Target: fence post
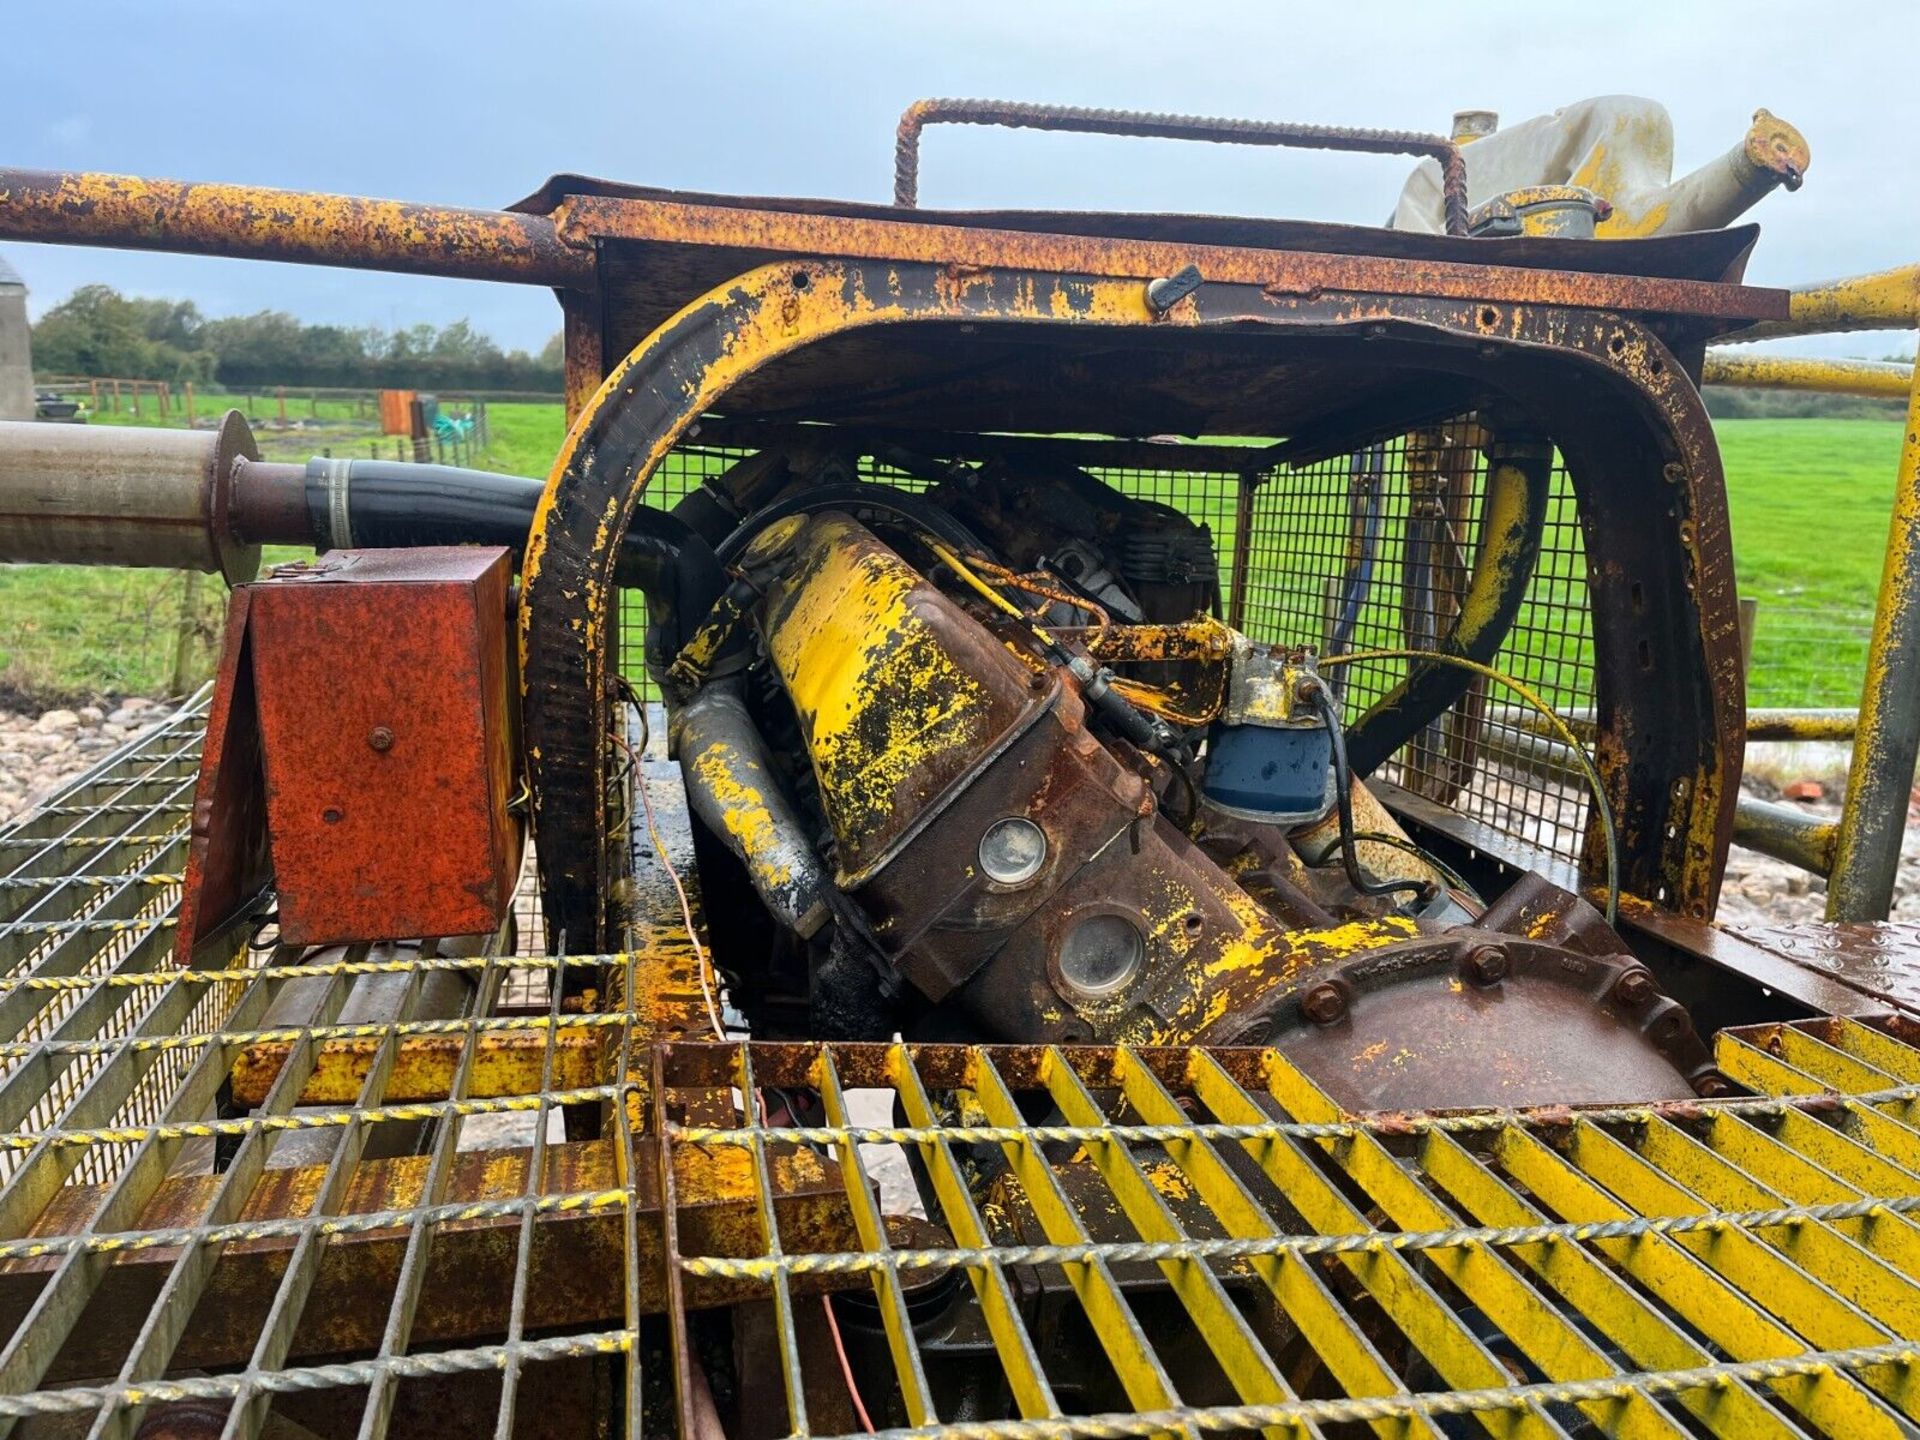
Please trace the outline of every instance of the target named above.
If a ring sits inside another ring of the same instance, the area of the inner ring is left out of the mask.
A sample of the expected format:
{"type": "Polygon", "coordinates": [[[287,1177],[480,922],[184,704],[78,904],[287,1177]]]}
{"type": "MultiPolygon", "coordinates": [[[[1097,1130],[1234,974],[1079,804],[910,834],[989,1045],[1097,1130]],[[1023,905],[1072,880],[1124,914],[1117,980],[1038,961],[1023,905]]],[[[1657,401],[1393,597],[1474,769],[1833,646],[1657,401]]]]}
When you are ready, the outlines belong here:
{"type": "Polygon", "coordinates": [[[287,422],[286,393],[284,386],[280,386],[275,389],[279,423],[284,426],[287,422]]]}
{"type": "Polygon", "coordinates": [[[1750,678],[1755,629],[1757,622],[1758,599],[1740,598],[1737,602],[1743,689],[1750,678]]]}
{"type": "Polygon", "coordinates": [[[192,380],[186,380],[184,384],[184,400],[185,418],[187,426],[191,429],[195,424],[195,405],[194,386],[192,380]]]}
{"type": "Polygon", "coordinates": [[[97,412],[100,408],[100,399],[99,382],[97,378],[89,379],[90,399],[90,410],[97,412]]]}
{"type": "Polygon", "coordinates": [[[198,631],[198,600],[202,576],[199,571],[184,571],[180,610],[177,624],[170,690],[171,694],[177,696],[186,694],[189,688],[189,677],[192,666],[193,641],[198,631]]]}
{"type": "Polygon", "coordinates": [[[317,389],[310,387],[309,396],[309,407],[310,417],[318,418],[318,408],[317,389]]]}

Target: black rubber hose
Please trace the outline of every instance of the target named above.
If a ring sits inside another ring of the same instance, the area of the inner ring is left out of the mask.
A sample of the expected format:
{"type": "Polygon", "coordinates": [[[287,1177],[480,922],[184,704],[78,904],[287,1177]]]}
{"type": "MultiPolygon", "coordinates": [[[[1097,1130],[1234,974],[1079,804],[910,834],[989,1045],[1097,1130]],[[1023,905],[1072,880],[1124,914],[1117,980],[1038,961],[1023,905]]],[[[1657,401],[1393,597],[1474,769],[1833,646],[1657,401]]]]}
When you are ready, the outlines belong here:
{"type": "Polygon", "coordinates": [[[755,534],[786,516],[830,510],[888,510],[905,518],[963,552],[984,555],[988,549],[961,522],[945,510],[918,497],[889,486],[862,482],[853,484],[832,484],[811,488],[770,503],[747,517],[716,549],[721,564],[730,564],[755,534]]]}
{"type": "MultiPolygon", "coordinates": [[[[457,467],[374,460],[334,460],[318,458],[307,463],[305,496],[315,542],[320,548],[387,547],[472,543],[501,545],[523,551],[544,484],[536,479],[457,467]]],[[[639,588],[673,616],[672,654],[683,645],[726,587],[726,576],[711,547],[676,516],[649,505],[637,507],[623,540],[615,576],[619,584],[639,588]]]]}
{"type": "Polygon", "coordinates": [[[1369,881],[1361,870],[1357,852],[1356,833],[1352,807],[1352,775],[1349,767],[1344,729],[1330,692],[1323,688],[1315,691],[1312,703],[1329,733],[1337,797],[1336,801],[1341,858],[1348,882],[1361,894],[1372,897],[1386,897],[1405,891],[1416,893],[1423,901],[1432,897],[1436,887],[1426,881],[1410,880],[1369,881]]]}

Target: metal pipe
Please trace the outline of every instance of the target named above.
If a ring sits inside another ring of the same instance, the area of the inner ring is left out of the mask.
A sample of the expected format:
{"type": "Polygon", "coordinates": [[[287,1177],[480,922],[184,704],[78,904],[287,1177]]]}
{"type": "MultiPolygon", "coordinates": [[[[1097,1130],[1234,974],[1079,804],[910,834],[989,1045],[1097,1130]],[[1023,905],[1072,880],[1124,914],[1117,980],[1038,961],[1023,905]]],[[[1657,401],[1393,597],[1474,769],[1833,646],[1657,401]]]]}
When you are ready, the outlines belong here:
{"type": "Polygon", "coordinates": [[[678,711],[673,722],[677,751],[692,808],[744,865],[756,892],[778,922],[804,939],[818,932],[831,916],[832,881],[766,760],[764,742],[736,689],[724,682],[712,683],[678,711]]]}
{"type": "Polygon", "coordinates": [[[1839,828],[1834,821],[1820,819],[1794,807],[1771,802],[1742,794],[1737,802],[1733,835],[1733,843],[1825,877],[1832,869],[1839,828]]]}
{"type": "Polygon", "coordinates": [[[383,270],[587,290],[595,284],[595,254],[565,241],[550,217],[249,186],[154,180],[98,173],[0,169],[0,239],[83,244],[383,270]]]}
{"type": "Polygon", "coordinates": [[[1901,363],[1739,353],[1717,348],[1706,353],[1702,380],[1703,385],[1840,394],[1880,399],[1907,399],[1912,367],[1901,363]]]}
{"type": "MultiPolygon", "coordinates": [[[[1487,664],[1495,659],[1524,601],[1539,550],[1551,475],[1552,447],[1538,437],[1501,435],[1492,443],[1474,567],[1453,626],[1437,647],[1440,653],[1487,664]]],[[[1354,774],[1366,777],[1429,722],[1453,705],[1472,683],[1472,674],[1460,666],[1429,662],[1415,664],[1406,677],[1355,721],[1346,738],[1354,774]]]]}
{"type": "Polygon", "coordinates": [[[1856,737],[1859,713],[1856,709],[1833,708],[1829,709],[1750,709],[1747,713],[1746,738],[1748,742],[1824,742],[1852,740],[1856,737]]]}
{"type": "Polygon", "coordinates": [[[1887,548],[1827,904],[1827,918],[1838,921],[1880,920],[1889,915],[1920,743],[1920,364],[1915,365],[1910,393],[1906,433],[1899,466],[1887,548]]]}
{"type": "Polygon", "coordinates": [[[143,566],[222,573],[230,584],[250,579],[258,570],[259,544],[242,541],[231,523],[234,462],[259,456],[243,418],[231,412],[216,432],[127,427],[85,427],[24,422],[0,423],[0,562],[143,566]]]}
{"type": "Polygon", "coordinates": [[[1911,264],[1884,271],[1795,287],[1790,293],[1788,319],[1759,322],[1727,339],[1740,343],[1780,337],[1865,330],[1912,329],[1920,324],[1920,264],[1911,264]]]}
{"type": "MultiPolygon", "coordinates": [[[[221,572],[231,585],[254,577],[263,543],[332,549],[482,543],[523,550],[544,485],[539,479],[453,467],[379,461],[317,459],[300,464],[261,461],[244,417],[230,411],[216,432],[0,423],[0,562],[86,564],[221,572]]],[[[725,587],[725,574],[707,543],[665,510],[645,506],[625,532],[616,575],[620,583],[644,590],[671,626],[661,648],[676,653],[725,587]]]]}
{"type": "MultiPolygon", "coordinates": [[[[1831,742],[1853,740],[1857,729],[1858,711],[1850,708],[1751,707],[1747,710],[1745,738],[1748,743],[1831,742]]],[[[1551,738],[1554,733],[1546,720],[1533,710],[1517,706],[1493,706],[1486,715],[1490,726],[1551,738]]],[[[1584,741],[1591,742],[1597,734],[1596,714],[1591,706],[1577,706],[1559,711],[1560,718],[1584,741]]]]}
{"type": "MultiPolygon", "coordinates": [[[[320,548],[380,548],[461,543],[496,544],[523,551],[545,483],[539,479],[457,467],[389,461],[315,458],[300,471],[305,497],[304,527],[297,541],[283,533],[259,535],[258,539],[312,544],[320,548]]],[[[644,591],[673,619],[675,632],[664,639],[677,652],[726,587],[726,576],[711,547],[677,516],[656,507],[640,507],[623,535],[616,580],[644,591]]],[[[245,466],[238,488],[243,514],[251,509],[254,473],[266,482],[275,466],[245,466]]],[[[272,494],[282,487],[277,483],[258,487],[272,494]]]]}
{"type": "Polygon", "coordinates": [[[1334,150],[1378,154],[1411,154],[1433,158],[1441,166],[1445,231],[1452,235],[1467,235],[1467,179],[1459,145],[1445,136],[1415,132],[1376,130],[1286,122],[1275,122],[972,99],[933,98],[916,101],[903,112],[896,131],[894,205],[913,209],[918,202],[919,144],[924,127],[933,124],[981,125],[1096,134],[1334,150]]]}

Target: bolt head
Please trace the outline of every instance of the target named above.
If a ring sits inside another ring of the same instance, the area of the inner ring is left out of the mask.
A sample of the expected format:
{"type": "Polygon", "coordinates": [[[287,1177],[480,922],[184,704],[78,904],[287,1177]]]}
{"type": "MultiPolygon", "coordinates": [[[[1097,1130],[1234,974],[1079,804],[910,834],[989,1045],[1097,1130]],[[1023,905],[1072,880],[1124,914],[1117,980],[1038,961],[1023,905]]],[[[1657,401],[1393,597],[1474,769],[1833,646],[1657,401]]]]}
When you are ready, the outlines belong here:
{"type": "Polygon", "coordinates": [[[375,751],[385,752],[391,749],[394,743],[394,733],[389,727],[382,725],[373,728],[369,733],[368,742],[375,751]]]}
{"type": "Polygon", "coordinates": [[[1615,998],[1622,1004],[1636,1008],[1653,999],[1658,992],[1650,973],[1636,969],[1623,975],[1616,984],[1614,992],[1615,998]]]}
{"type": "Polygon", "coordinates": [[[1696,1092],[1704,1098],[1723,1098],[1734,1094],[1737,1088],[1733,1081],[1726,1075],[1716,1070],[1707,1070],[1695,1077],[1693,1082],[1696,1092]]]}
{"type": "Polygon", "coordinates": [[[1332,1025],[1345,1017],[1348,1007],[1347,997],[1341,987],[1330,982],[1322,982],[1309,989],[1301,1001],[1302,1012],[1309,1021],[1320,1026],[1332,1025]]]}
{"type": "Polygon", "coordinates": [[[1496,944],[1487,944],[1476,947],[1466,957],[1464,966],[1467,977],[1475,984],[1489,986],[1504,980],[1511,972],[1511,960],[1505,948],[1496,944]]]}

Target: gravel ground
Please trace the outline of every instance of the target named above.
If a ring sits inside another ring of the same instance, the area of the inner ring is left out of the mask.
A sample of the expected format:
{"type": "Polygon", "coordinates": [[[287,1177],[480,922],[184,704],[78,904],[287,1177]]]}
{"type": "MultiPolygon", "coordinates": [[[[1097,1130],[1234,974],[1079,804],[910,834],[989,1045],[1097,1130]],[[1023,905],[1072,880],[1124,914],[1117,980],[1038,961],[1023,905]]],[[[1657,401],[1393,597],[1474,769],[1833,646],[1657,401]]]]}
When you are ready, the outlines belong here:
{"type": "Polygon", "coordinates": [[[158,724],[171,711],[168,702],[130,696],[108,707],[90,706],[33,713],[0,712],[0,824],[23,813],[128,740],[158,724]]]}

